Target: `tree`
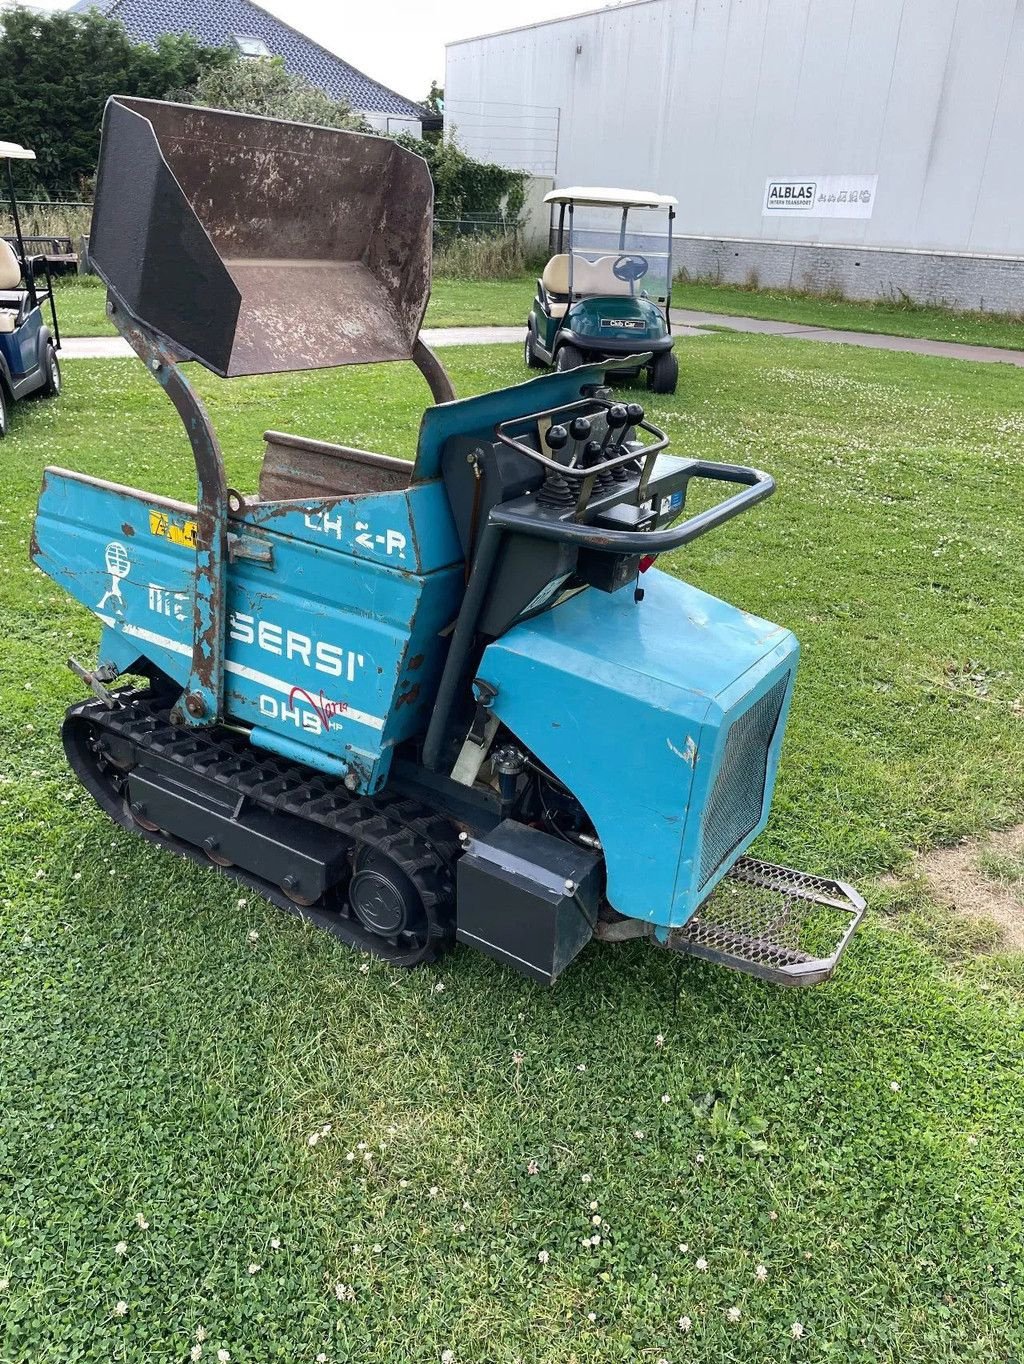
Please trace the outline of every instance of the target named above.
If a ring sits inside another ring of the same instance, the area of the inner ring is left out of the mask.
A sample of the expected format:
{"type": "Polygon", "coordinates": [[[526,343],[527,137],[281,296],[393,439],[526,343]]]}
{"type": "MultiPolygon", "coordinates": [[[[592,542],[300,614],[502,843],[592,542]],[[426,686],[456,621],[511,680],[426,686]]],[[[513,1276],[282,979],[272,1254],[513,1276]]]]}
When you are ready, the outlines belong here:
{"type": "Polygon", "coordinates": [[[436,80],[432,80],[430,90],[427,97],[423,102],[427,108],[436,114],[443,114],[444,110],[444,89],[437,84],[436,80]]]}
{"type": "Polygon", "coordinates": [[[196,104],[329,127],[367,131],[369,126],[346,102],[334,99],[301,77],[288,72],[281,59],[276,58],[237,58],[206,71],[185,97],[196,104]]]}
{"type": "Polygon", "coordinates": [[[121,24],[96,12],[45,14],[17,8],[0,15],[0,104],[6,137],[34,148],[37,161],[16,163],[19,191],[49,197],[72,197],[81,193],[95,172],[102,112],[108,96],[115,94],[162,99],[172,89],[193,85],[203,73],[231,60],[226,50],[205,48],[188,36],[163,36],[154,47],[131,42],[121,24]]]}

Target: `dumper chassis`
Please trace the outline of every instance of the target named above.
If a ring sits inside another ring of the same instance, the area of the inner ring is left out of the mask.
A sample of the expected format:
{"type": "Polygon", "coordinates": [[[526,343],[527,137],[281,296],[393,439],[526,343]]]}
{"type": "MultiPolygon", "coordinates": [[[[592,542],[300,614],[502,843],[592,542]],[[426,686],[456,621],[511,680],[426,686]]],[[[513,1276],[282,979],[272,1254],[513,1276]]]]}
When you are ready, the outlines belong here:
{"type": "Polygon", "coordinates": [[[644,940],[785,985],[812,985],[830,977],[865,910],[851,886],[746,856],[768,818],[799,651],[793,635],[655,568],[654,562],[763,503],[775,486],[762,470],[668,454],[668,439],[638,404],[618,402],[610,385],[632,355],[462,400],[418,334],[429,292],[431,189],[424,162],[385,139],[158,102],[115,98],[105,116],[90,255],[108,287],[108,314],[178,410],[193,453],[198,485],[194,506],[54,467],[45,471],[31,557],[103,623],[97,664],[69,663],[92,694],[68,712],[62,732],[71,769],[109,817],[155,845],[213,867],[349,944],[401,967],[431,962],[457,940],[540,982],[553,983],[591,941],[644,940]],[[180,366],[193,359],[223,377],[404,359],[417,364],[435,401],[423,414],[416,462],[271,430],[256,494],[231,489],[210,418],[180,366]],[[729,491],[719,503],[687,516],[689,488],[704,482],[729,491]],[[316,325],[292,315],[296,299],[312,299],[316,325]]]}

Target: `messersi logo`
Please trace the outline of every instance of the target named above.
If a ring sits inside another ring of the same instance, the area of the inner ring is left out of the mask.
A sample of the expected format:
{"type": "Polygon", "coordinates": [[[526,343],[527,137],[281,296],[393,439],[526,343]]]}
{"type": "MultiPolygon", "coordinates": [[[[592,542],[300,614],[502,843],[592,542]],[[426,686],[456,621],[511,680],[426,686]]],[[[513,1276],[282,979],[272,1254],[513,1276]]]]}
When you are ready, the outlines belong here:
{"type": "Polygon", "coordinates": [[[288,704],[294,706],[297,701],[303,701],[312,709],[320,720],[325,730],[330,729],[330,720],[336,716],[343,714],[348,708],[348,702],[327,700],[321,690],[317,699],[311,696],[309,692],[299,686],[293,686],[289,695],[288,704]]]}
{"type": "Polygon", "coordinates": [[[808,209],[813,207],[816,198],[817,182],[775,181],[769,183],[766,203],[769,208],[792,209],[808,209]]]}

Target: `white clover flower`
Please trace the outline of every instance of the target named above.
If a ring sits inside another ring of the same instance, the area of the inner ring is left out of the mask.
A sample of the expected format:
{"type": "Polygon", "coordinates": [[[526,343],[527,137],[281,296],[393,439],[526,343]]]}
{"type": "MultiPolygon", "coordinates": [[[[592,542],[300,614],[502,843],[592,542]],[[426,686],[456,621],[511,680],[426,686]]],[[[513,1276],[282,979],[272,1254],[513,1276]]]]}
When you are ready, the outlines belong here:
{"type": "Polygon", "coordinates": [[[199,1342],[205,1341],[207,1337],[207,1333],[205,1329],[201,1324],[196,1328],[195,1335],[195,1339],[199,1342]]]}
{"type": "Polygon", "coordinates": [[[546,1265],[549,1261],[550,1257],[548,1250],[542,1250],[538,1254],[537,1259],[542,1265],[546,1265]]]}
{"type": "Polygon", "coordinates": [[[645,1135],[644,1130],[636,1129],[633,1135],[636,1140],[643,1140],[645,1135]]]}
{"type": "Polygon", "coordinates": [[[428,1190],[428,1196],[431,1198],[436,1198],[440,1191],[438,1186],[430,1186],[428,1190]]]}
{"type": "Polygon", "coordinates": [[[768,1215],[770,1221],[775,1222],[778,1220],[779,1215],[777,1211],[771,1210],[768,1215]]]}
{"type": "Polygon", "coordinates": [[[191,1348],[189,1354],[190,1360],[195,1364],[201,1359],[203,1352],[203,1347],[201,1343],[196,1343],[191,1348]]]}
{"type": "Polygon", "coordinates": [[[317,1131],[308,1135],[307,1142],[308,1146],[313,1147],[317,1144],[320,1138],[320,1134],[317,1131]]]}
{"type": "Polygon", "coordinates": [[[701,1164],[705,1163],[706,1157],[703,1152],[698,1152],[695,1157],[695,1161],[697,1164],[701,1164]]]}
{"type": "Polygon", "coordinates": [[[658,1048],[663,1048],[665,1043],[665,1039],[663,1034],[660,1033],[655,1036],[655,1046],[658,1048]]]}
{"type": "Polygon", "coordinates": [[[514,1050],[511,1055],[511,1062],[517,1067],[521,1067],[525,1060],[525,1053],[520,1050],[514,1050]]]}
{"type": "Polygon", "coordinates": [[[138,1228],[144,1231],[149,1229],[149,1223],[141,1212],[140,1212],[136,1214],[135,1221],[138,1228]]]}
{"type": "Polygon", "coordinates": [[[527,1165],[527,1174],[533,1176],[539,1174],[540,1167],[536,1159],[531,1159],[527,1165]]]}
{"type": "Polygon", "coordinates": [[[592,1323],[596,1322],[597,1318],[596,1313],[591,1311],[587,1315],[587,1320],[592,1323]]]}
{"type": "Polygon", "coordinates": [[[667,1104],[671,1102],[671,1098],[670,1094],[666,1093],[661,1096],[661,1100],[662,1104],[667,1104]]]}
{"type": "Polygon", "coordinates": [[[592,1200],[589,1205],[591,1211],[593,1212],[598,1210],[599,1205],[597,1200],[592,1200]]]}
{"type": "Polygon", "coordinates": [[[113,1309],[113,1314],[118,1317],[124,1317],[129,1312],[129,1306],[127,1302],[123,1300],[119,1300],[115,1305],[113,1309]]]}
{"type": "Polygon", "coordinates": [[[326,1353],[321,1351],[316,1356],[316,1364],[326,1364],[326,1363],[328,1357],[326,1353]]]}
{"type": "Polygon", "coordinates": [[[217,1352],[217,1359],[220,1364],[228,1364],[231,1358],[230,1353],[226,1348],[220,1348],[217,1352]]]}
{"type": "Polygon", "coordinates": [[[455,1352],[450,1349],[445,1349],[440,1356],[441,1364],[454,1364],[455,1358],[455,1352]]]}
{"type": "Polygon", "coordinates": [[[704,1272],[708,1270],[709,1265],[707,1259],[703,1257],[701,1257],[696,1260],[695,1264],[698,1271],[704,1272]]]}
{"type": "Polygon", "coordinates": [[[765,1265],[761,1264],[758,1264],[755,1269],[755,1278],[760,1284],[766,1281],[768,1277],[768,1271],[765,1265]]]}
{"type": "Polygon", "coordinates": [[[444,983],[439,981],[433,988],[435,993],[440,993],[445,991],[446,987],[444,983]]]}
{"type": "Polygon", "coordinates": [[[261,1270],[262,1266],[257,1263],[250,1263],[247,1267],[247,1271],[248,1275],[253,1276],[261,1270]]]}
{"type": "Polygon", "coordinates": [[[596,1226],[600,1226],[602,1219],[600,1214],[597,1213],[592,1216],[591,1220],[592,1224],[596,1226]]]}
{"type": "Polygon", "coordinates": [[[370,971],[370,966],[368,962],[362,962],[358,968],[361,973],[366,974],[370,971]]]}
{"type": "Polygon", "coordinates": [[[247,941],[250,943],[256,943],[259,939],[259,932],[255,929],[251,929],[247,935],[247,941]]]}
{"type": "Polygon", "coordinates": [[[732,1306],[728,1309],[727,1314],[728,1320],[733,1323],[739,1322],[741,1318],[741,1309],[737,1306],[732,1306]]]}
{"type": "Polygon", "coordinates": [[[5,1277],[0,1280],[0,1292],[5,1292],[9,1289],[10,1283],[9,1278],[5,1277]]]}
{"type": "Polygon", "coordinates": [[[275,1237],[270,1239],[269,1243],[271,1250],[276,1250],[280,1249],[281,1244],[280,1239],[275,1237]]]}
{"type": "Polygon", "coordinates": [[[790,1334],[793,1340],[797,1340],[801,1339],[805,1332],[805,1328],[803,1324],[797,1321],[790,1326],[790,1334]]]}
{"type": "Polygon", "coordinates": [[[380,1254],[383,1252],[383,1248],[381,1244],[377,1243],[372,1246],[372,1252],[375,1254],[380,1254]]]}
{"type": "Polygon", "coordinates": [[[237,901],[237,907],[240,909],[244,909],[247,905],[248,902],[246,898],[239,898],[237,901]]]}
{"type": "Polygon", "coordinates": [[[123,1256],[127,1254],[128,1248],[128,1243],[122,1240],[115,1245],[114,1251],[116,1255],[123,1256]]]}
{"type": "Polygon", "coordinates": [[[589,1173],[584,1173],[581,1177],[581,1183],[588,1184],[592,1182],[592,1175],[589,1173]]]}
{"type": "Polygon", "coordinates": [[[684,1315],[678,1319],[677,1326],[684,1333],[689,1333],[692,1328],[692,1319],[688,1316],[684,1315]]]}
{"type": "Polygon", "coordinates": [[[900,1082],[894,1080],[890,1084],[890,1089],[894,1092],[899,1092],[901,1088],[900,1082]]]}
{"type": "Polygon", "coordinates": [[[678,1245],[678,1249],[681,1254],[687,1254],[689,1250],[689,1246],[688,1243],[681,1243],[678,1245]]]}

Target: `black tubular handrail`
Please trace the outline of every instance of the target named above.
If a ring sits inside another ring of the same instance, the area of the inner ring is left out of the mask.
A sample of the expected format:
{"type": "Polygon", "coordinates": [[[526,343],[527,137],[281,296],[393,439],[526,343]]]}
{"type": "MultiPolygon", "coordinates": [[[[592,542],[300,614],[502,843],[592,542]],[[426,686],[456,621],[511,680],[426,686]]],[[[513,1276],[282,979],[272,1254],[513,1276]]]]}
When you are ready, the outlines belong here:
{"type": "Polygon", "coordinates": [[[598,551],[619,554],[660,554],[679,548],[754,506],[772,494],[776,488],[773,476],[750,467],[697,460],[686,471],[687,479],[698,478],[745,485],[744,491],[734,494],[712,508],[690,517],[677,527],[658,531],[622,531],[561,520],[543,520],[512,508],[497,506],[490,511],[489,522],[506,530],[576,545],[598,551]]]}

